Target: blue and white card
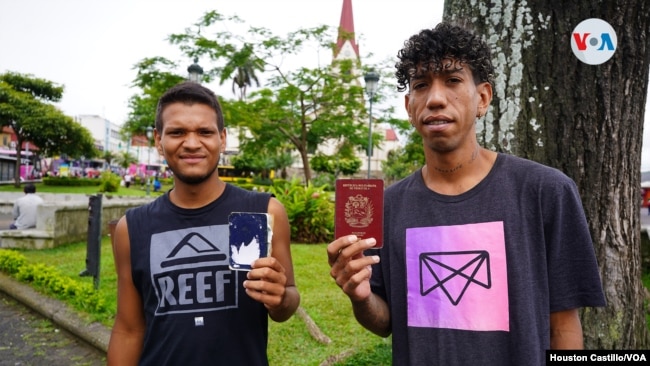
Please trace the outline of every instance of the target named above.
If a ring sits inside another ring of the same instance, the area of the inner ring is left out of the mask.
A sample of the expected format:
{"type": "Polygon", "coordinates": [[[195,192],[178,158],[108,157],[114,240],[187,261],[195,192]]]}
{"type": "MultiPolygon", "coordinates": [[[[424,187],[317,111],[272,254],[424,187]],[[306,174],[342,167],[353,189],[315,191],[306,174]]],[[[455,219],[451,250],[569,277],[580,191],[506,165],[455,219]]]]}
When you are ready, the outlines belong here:
{"type": "Polygon", "coordinates": [[[229,265],[232,270],[250,270],[253,262],[259,258],[265,257],[269,256],[271,251],[272,229],[272,216],[266,213],[234,212],[229,215],[229,250],[230,258],[229,265]]]}

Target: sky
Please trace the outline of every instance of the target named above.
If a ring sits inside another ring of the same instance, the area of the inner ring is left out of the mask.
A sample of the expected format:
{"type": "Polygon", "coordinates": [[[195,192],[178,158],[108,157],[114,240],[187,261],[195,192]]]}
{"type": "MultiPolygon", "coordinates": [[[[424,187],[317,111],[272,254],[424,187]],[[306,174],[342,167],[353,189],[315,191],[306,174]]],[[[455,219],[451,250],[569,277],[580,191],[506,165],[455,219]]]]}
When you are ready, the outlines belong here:
{"type": "MultiPolygon", "coordinates": [[[[102,116],[115,123],[122,124],[128,115],[128,98],[138,91],[129,87],[136,75],[133,65],[147,57],[164,56],[185,65],[179,72],[184,73],[193,60],[185,60],[176,46],[170,45],[166,38],[172,33],[183,33],[185,29],[192,26],[206,11],[215,10],[225,15],[237,15],[249,25],[269,28],[277,35],[283,36],[291,31],[325,24],[335,27],[339,25],[342,6],[342,0],[155,0],[0,0],[0,72],[13,71],[32,75],[65,85],[63,100],[57,105],[68,115],[92,114],[102,116]]],[[[443,1],[401,0],[353,0],[353,11],[357,38],[361,38],[360,51],[362,56],[373,52],[377,61],[394,55],[408,37],[426,27],[432,27],[441,20],[443,1]],[[407,11],[416,8],[417,12],[407,11]]],[[[221,94],[230,98],[236,97],[231,90],[231,84],[225,83],[221,94]]],[[[318,55],[315,51],[311,56],[330,63],[332,53],[318,55]]]]}
{"type": "MultiPolygon", "coordinates": [[[[163,56],[189,66],[193,60],[185,60],[178,49],[165,39],[172,33],[181,33],[196,22],[206,11],[215,10],[224,15],[237,15],[248,25],[266,27],[282,37],[291,31],[326,24],[337,28],[340,21],[342,0],[82,0],[0,0],[0,73],[11,71],[33,75],[65,86],[64,96],[58,105],[65,114],[72,116],[87,114],[101,116],[120,126],[128,116],[128,98],[138,91],[129,87],[136,75],[133,65],[146,57],[163,56]]],[[[354,23],[363,63],[375,63],[395,55],[407,38],[422,29],[432,27],[441,20],[444,0],[353,0],[354,23]],[[368,61],[363,59],[369,52],[373,55],[368,61]]],[[[642,171],[650,171],[650,127],[647,112],[642,157],[642,171]]],[[[234,99],[229,82],[222,86],[210,85],[217,93],[234,99]]],[[[326,63],[331,60],[331,54],[317,54],[309,56],[326,63]]],[[[406,118],[405,112],[398,106],[397,117],[406,118]]],[[[645,109],[650,111],[650,97],[645,109]]],[[[401,107],[401,98],[395,104],[401,107]]]]}

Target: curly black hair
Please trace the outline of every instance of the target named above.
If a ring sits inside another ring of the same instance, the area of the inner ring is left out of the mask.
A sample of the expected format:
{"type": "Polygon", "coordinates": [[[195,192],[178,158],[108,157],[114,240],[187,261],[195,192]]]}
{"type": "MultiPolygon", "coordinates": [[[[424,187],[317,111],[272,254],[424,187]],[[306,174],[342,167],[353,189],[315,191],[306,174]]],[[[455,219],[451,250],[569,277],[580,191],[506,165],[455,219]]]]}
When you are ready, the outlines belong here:
{"type": "Polygon", "coordinates": [[[428,70],[440,70],[444,68],[457,67],[468,65],[472,71],[473,76],[476,83],[488,82],[493,85],[494,77],[494,68],[492,64],[490,48],[480,37],[467,29],[450,23],[442,22],[432,29],[425,29],[412,36],[404,43],[404,47],[398,52],[398,61],[396,65],[396,76],[398,85],[397,89],[401,92],[407,90],[411,78],[417,71],[428,70]],[[451,59],[455,62],[442,64],[444,59],[451,59]]]}

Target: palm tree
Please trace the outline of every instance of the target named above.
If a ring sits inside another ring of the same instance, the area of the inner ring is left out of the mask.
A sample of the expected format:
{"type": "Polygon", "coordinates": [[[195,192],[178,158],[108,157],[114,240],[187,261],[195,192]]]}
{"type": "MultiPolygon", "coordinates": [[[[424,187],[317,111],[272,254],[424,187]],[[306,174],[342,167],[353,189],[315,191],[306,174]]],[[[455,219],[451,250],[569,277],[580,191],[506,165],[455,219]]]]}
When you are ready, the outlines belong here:
{"type": "Polygon", "coordinates": [[[102,156],[106,163],[110,170],[111,163],[116,159],[116,155],[111,151],[105,151],[103,155],[104,156],[102,156]]]}
{"type": "Polygon", "coordinates": [[[120,152],[115,158],[116,162],[118,163],[121,168],[127,169],[132,163],[136,163],[138,160],[134,155],[129,152],[120,152]]]}
{"type": "Polygon", "coordinates": [[[236,89],[239,89],[239,93],[238,97],[240,101],[245,100],[247,88],[255,83],[259,87],[260,83],[255,71],[264,71],[264,61],[256,56],[255,56],[253,48],[250,44],[245,44],[241,50],[234,52],[231,58],[223,69],[220,82],[223,84],[227,78],[234,74],[232,78],[232,90],[234,94],[236,89]]]}

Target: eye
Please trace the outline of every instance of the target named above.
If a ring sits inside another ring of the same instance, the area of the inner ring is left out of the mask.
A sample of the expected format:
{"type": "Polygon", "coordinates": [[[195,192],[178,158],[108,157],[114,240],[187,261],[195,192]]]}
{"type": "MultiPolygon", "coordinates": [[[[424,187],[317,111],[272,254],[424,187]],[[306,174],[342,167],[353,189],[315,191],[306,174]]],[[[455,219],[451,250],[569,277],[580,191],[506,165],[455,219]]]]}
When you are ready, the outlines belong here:
{"type": "Polygon", "coordinates": [[[183,135],[183,131],[181,130],[171,130],[166,132],[166,134],[170,136],[177,137],[183,135]]]}
{"type": "Polygon", "coordinates": [[[212,130],[203,130],[199,131],[199,133],[201,136],[210,136],[214,135],[215,132],[212,130]]]}
{"type": "Polygon", "coordinates": [[[415,90],[421,89],[425,87],[426,87],[427,84],[423,82],[417,82],[413,84],[412,89],[415,90]]]}
{"type": "Polygon", "coordinates": [[[462,79],[457,77],[451,77],[446,81],[449,83],[455,84],[457,83],[461,83],[462,81],[462,79]]]}

